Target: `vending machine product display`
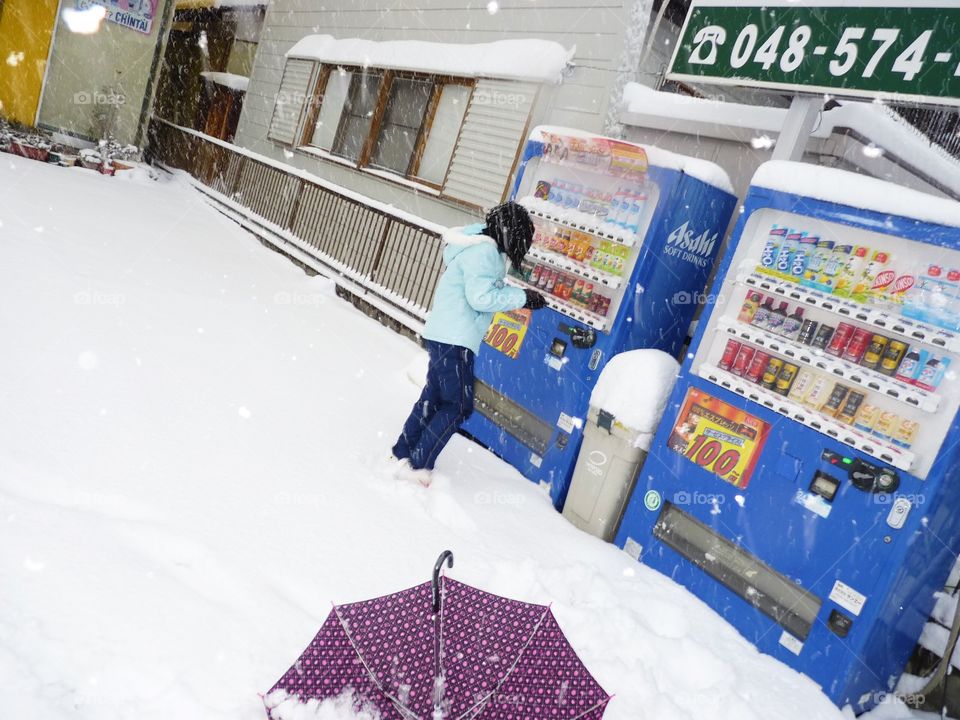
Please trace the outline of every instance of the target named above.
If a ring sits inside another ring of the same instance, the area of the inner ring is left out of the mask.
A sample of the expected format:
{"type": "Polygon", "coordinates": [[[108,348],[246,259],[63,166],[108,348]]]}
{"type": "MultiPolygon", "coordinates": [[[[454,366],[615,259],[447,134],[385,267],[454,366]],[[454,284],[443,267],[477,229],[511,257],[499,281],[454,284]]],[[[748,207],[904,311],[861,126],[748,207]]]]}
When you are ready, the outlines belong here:
{"type": "Polygon", "coordinates": [[[537,128],[525,148],[512,197],[528,208],[535,225],[535,239],[521,271],[507,276],[510,284],[540,290],[549,306],[535,313],[523,310],[495,315],[475,364],[476,377],[475,410],[463,430],[515,466],[530,479],[549,485],[553,502],[561,508],[575,463],[593,385],[609,357],[624,350],[650,347],[677,354],[685,338],[736,203],[727,176],[718,166],[660,150],[564,129],[537,128]]]}
{"type": "Polygon", "coordinates": [[[761,649],[812,677],[836,703],[865,711],[894,687],[960,548],[960,526],[953,513],[960,496],[960,467],[957,462],[957,414],[960,398],[960,205],[869,178],[799,163],[771,162],[758,169],[686,360],[616,540],[627,552],[686,586],[712,606],[761,649]]]}

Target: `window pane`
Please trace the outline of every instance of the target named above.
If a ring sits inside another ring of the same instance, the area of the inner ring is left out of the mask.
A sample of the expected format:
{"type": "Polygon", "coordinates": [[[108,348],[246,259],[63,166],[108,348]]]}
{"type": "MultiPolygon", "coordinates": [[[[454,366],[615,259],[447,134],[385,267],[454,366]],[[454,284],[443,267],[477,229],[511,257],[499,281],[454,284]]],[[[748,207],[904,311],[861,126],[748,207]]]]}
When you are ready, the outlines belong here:
{"type": "Polygon", "coordinates": [[[444,180],[463,120],[471,92],[470,85],[446,84],[443,89],[421,160],[417,177],[440,185],[444,180]]]}
{"type": "Polygon", "coordinates": [[[358,160],[368,134],[376,106],[381,77],[378,73],[354,72],[352,75],[346,101],[332,150],[336,154],[354,161],[358,160]]]}
{"type": "Polygon", "coordinates": [[[387,106],[377,142],[371,157],[371,164],[403,175],[407,174],[429,101],[433,91],[433,81],[417,79],[396,78],[391,85],[387,106]]]}
{"type": "Polygon", "coordinates": [[[346,100],[352,77],[354,73],[340,68],[335,68],[330,71],[313,135],[311,144],[325,150],[330,150],[333,146],[334,141],[346,100]]]}

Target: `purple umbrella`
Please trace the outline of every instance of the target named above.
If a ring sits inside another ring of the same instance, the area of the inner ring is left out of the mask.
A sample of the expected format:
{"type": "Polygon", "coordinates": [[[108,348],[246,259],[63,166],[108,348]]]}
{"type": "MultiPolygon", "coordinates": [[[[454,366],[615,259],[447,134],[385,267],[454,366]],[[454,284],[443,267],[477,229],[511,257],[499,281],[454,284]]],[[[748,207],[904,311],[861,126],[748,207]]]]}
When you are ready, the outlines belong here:
{"type": "Polygon", "coordinates": [[[490,594],[440,575],[443,563],[453,566],[453,554],[446,550],[437,561],[431,581],[400,592],[367,601],[335,606],[313,641],[264,698],[270,720],[282,720],[307,704],[314,707],[324,699],[350,697],[354,707],[374,708],[382,720],[600,720],[610,698],[583,665],[567,641],[548,606],[525,603],[490,594]]]}

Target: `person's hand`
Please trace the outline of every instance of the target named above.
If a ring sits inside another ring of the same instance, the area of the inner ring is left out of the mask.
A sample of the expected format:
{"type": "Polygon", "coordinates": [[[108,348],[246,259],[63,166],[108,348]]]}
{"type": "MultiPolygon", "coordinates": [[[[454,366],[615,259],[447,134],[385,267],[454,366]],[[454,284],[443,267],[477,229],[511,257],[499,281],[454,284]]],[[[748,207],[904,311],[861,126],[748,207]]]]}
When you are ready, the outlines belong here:
{"type": "Polygon", "coordinates": [[[526,297],[526,301],[523,308],[534,310],[539,310],[546,306],[546,301],[543,295],[535,290],[525,289],[526,297]]]}

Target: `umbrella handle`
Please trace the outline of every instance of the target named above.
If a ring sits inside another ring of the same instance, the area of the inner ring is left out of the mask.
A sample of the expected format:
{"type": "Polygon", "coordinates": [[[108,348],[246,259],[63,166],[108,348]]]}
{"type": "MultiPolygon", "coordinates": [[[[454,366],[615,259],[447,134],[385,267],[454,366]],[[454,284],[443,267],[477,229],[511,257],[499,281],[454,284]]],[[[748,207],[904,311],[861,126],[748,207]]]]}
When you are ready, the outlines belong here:
{"type": "Polygon", "coordinates": [[[441,607],[440,582],[440,574],[444,561],[450,569],[454,564],[453,553],[449,550],[445,550],[439,557],[435,564],[432,577],[433,603],[433,614],[439,614],[441,607]]]}

